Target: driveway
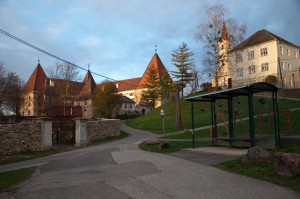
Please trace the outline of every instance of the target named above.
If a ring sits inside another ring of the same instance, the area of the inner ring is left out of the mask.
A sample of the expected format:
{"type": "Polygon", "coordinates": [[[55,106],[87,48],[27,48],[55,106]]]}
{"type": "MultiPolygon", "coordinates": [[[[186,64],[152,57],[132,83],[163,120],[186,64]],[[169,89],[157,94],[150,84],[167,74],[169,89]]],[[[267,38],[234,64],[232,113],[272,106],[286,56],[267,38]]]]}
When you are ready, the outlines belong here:
{"type": "Polygon", "coordinates": [[[155,139],[156,135],[143,131],[132,129],[126,126],[122,122],[122,130],[132,134],[128,138],[121,140],[101,145],[84,148],[64,153],[25,162],[2,166],[0,167],[0,171],[32,166],[39,166],[33,176],[26,181],[17,186],[13,192],[0,195],[0,198],[95,198],[196,198],[213,199],[224,198],[249,199],[288,198],[293,199],[300,198],[300,194],[290,190],[276,185],[247,177],[234,174],[209,166],[220,161],[226,161],[228,158],[216,157],[206,155],[201,158],[197,158],[197,154],[190,154],[178,153],[166,155],[142,151],[138,149],[138,144],[147,139],[155,139]]]}

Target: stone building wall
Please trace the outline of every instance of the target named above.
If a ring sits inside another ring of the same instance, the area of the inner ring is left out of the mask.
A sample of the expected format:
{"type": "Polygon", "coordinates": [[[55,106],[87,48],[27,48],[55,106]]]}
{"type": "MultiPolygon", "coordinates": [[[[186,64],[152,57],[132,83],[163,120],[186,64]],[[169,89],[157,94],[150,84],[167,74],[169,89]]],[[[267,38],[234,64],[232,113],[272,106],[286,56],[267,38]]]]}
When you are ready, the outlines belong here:
{"type": "Polygon", "coordinates": [[[27,151],[41,151],[42,149],[42,122],[40,121],[35,121],[33,122],[25,122],[13,124],[4,124],[0,125],[0,155],[10,154],[22,152],[27,151]]]}
{"type": "Polygon", "coordinates": [[[87,130],[86,128],[87,136],[87,142],[88,144],[95,140],[103,139],[106,138],[110,137],[119,136],[120,134],[120,120],[116,119],[100,119],[102,120],[92,121],[88,121],[87,124],[87,130]]]}

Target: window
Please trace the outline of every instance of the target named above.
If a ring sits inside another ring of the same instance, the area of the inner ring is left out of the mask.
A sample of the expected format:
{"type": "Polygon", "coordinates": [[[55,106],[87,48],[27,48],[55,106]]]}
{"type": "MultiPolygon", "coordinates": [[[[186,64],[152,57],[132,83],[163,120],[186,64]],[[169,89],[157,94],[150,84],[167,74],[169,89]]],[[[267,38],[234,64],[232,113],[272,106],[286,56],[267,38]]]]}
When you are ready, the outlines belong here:
{"type": "Polygon", "coordinates": [[[29,101],[31,98],[29,95],[28,97],[29,101]]]}
{"type": "Polygon", "coordinates": [[[289,58],[290,56],[290,51],[291,50],[287,49],[287,54],[289,58]]]}
{"type": "Polygon", "coordinates": [[[253,66],[249,66],[249,74],[251,74],[255,73],[255,65],[251,65],[253,66]]]}
{"type": "Polygon", "coordinates": [[[80,102],[77,102],[77,105],[80,106],[80,102]]]}
{"type": "Polygon", "coordinates": [[[294,56],[297,60],[298,56],[296,55],[298,55],[296,50],[295,52],[294,50],[294,56]]]}
{"type": "Polygon", "coordinates": [[[290,73],[291,71],[291,66],[288,62],[288,69],[290,73]]]}
{"type": "Polygon", "coordinates": [[[125,109],[127,109],[127,104],[125,102],[125,109]]]}
{"type": "Polygon", "coordinates": [[[30,116],[30,110],[28,110],[28,116],[30,116]]]}
{"type": "Polygon", "coordinates": [[[261,56],[267,56],[268,55],[267,50],[267,48],[261,48],[260,51],[261,56]]]}
{"type": "Polygon", "coordinates": [[[55,85],[54,80],[51,80],[50,78],[50,86],[54,87],[55,85]]]}
{"type": "Polygon", "coordinates": [[[87,105],[87,101],[85,101],[85,105],[87,105]]]}
{"type": "Polygon", "coordinates": [[[221,49],[224,49],[224,45],[223,46],[222,44],[221,49]]]}
{"type": "Polygon", "coordinates": [[[249,81],[249,85],[250,84],[256,83],[256,80],[251,80],[253,81],[249,81]]]}
{"type": "Polygon", "coordinates": [[[283,47],[280,47],[280,54],[283,55],[283,47]]]}
{"type": "Polygon", "coordinates": [[[249,51],[248,54],[248,60],[254,59],[254,51],[249,51]]]}
{"type": "Polygon", "coordinates": [[[84,112],[86,112],[86,109],[84,109],[84,112]]]}
{"type": "Polygon", "coordinates": [[[239,76],[243,76],[243,68],[238,68],[237,71],[237,75],[239,76]]]}
{"type": "Polygon", "coordinates": [[[28,107],[30,107],[30,103],[28,103],[28,107]]]}
{"type": "Polygon", "coordinates": [[[236,54],[236,61],[237,63],[242,61],[242,54],[236,54]]]}
{"type": "Polygon", "coordinates": [[[268,63],[264,63],[262,64],[261,65],[261,70],[262,72],[270,70],[269,69],[268,63]]]}
{"type": "Polygon", "coordinates": [[[293,87],[293,84],[292,79],[289,79],[290,88],[291,87],[293,87]]]}
{"type": "Polygon", "coordinates": [[[283,82],[285,86],[286,84],[286,79],[287,78],[283,77],[283,82]]]}
{"type": "Polygon", "coordinates": [[[130,109],[132,109],[132,104],[130,104],[130,109]]]}
{"type": "Polygon", "coordinates": [[[265,79],[262,79],[261,82],[265,82],[265,79]]]}
{"type": "Polygon", "coordinates": [[[284,72],[285,69],[284,62],[281,62],[281,67],[284,72]]]}

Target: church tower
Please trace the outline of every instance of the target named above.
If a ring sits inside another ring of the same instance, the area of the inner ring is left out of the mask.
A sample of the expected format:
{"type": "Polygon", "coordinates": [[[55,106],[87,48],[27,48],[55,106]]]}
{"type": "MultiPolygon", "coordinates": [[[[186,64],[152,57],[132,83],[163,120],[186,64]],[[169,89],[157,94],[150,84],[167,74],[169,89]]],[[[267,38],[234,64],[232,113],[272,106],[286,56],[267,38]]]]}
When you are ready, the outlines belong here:
{"type": "Polygon", "coordinates": [[[226,88],[228,83],[228,78],[230,78],[229,69],[229,64],[228,53],[232,48],[232,41],[228,38],[228,34],[225,23],[223,20],[222,35],[222,37],[220,41],[218,42],[219,52],[219,63],[218,76],[218,85],[221,87],[226,88]]]}

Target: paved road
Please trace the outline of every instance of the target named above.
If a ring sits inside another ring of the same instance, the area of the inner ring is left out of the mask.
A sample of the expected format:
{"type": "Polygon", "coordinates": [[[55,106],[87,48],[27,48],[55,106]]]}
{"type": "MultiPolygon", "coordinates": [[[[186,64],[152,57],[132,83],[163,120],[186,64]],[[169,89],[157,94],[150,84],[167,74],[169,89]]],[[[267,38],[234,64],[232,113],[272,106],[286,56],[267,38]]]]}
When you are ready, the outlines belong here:
{"type": "Polygon", "coordinates": [[[89,147],[39,159],[0,167],[0,171],[8,170],[18,168],[39,165],[34,175],[25,182],[19,185],[14,192],[0,195],[0,198],[37,198],[41,199],[46,198],[145,198],[193,198],[216,199],[220,198],[239,199],[279,198],[287,199],[300,198],[299,194],[291,190],[268,183],[250,178],[226,172],[207,165],[220,161],[220,157],[214,157],[210,159],[207,155],[197,158],[196,154],[184,155],[184,153],[180,153],[169,155],[157,154],[138,150],[138,144],[143,140],[156,138],[155,136],[147,132],[132,129],[122,125],[122,130],[129,132],[131,136],[123,140],[113,142],[97,146],[89,147]]]}

